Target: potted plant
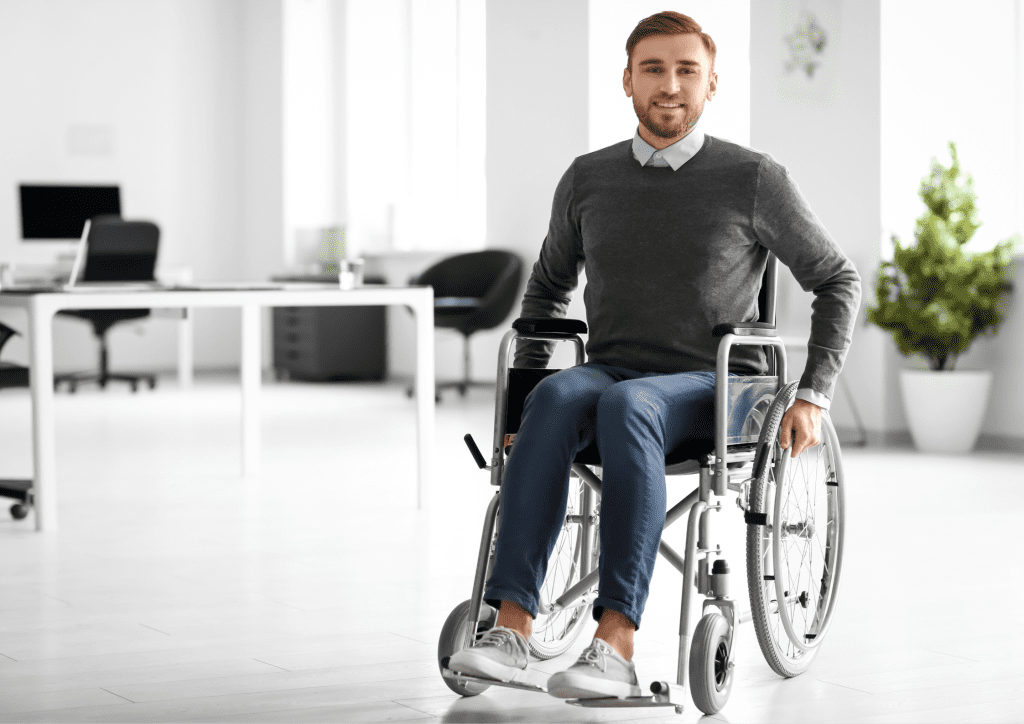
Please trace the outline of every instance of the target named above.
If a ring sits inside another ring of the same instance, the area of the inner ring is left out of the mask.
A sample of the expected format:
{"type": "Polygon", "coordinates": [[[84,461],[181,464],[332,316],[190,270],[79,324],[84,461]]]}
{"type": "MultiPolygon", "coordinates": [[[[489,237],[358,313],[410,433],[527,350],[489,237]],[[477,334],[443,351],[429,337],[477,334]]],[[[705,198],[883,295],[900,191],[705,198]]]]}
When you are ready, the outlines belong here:
{"type": "Polygon", "coordinates": [[[881,263],[875,286],[877,305],[867,310],[867,321],[890,332],[903,356],[921,354],[927,361],[929,370],[902,370],[901,377],[903,398],[912,438],[920,451],[966,453],[974,447],[981,426],[991,384],[991,372],[955,370],[956,362],[979,334],[994,334],[1003,320],[1003,302],[1011,287],[1004,274],[1013,248],[1020,239],[1019,233],[983,253],[969,253],[963,248],[980,226],[972,177],[962,172],[954,142],[948,143],[953,163],[947,169],[933,157],[931,172],[921,183],[919,194],[927,208],[915,225],[916,246],[902,247],[896,234],[891,237],[895,248],[893,260],[881,263]]]}

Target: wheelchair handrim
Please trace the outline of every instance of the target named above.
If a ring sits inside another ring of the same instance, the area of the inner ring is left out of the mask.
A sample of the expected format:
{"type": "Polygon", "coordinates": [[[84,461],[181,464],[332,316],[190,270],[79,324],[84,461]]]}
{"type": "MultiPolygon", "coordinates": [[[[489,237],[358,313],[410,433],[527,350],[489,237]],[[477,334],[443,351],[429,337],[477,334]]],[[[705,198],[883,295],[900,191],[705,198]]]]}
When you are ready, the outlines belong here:
{"type": "MultiPolygon", "coordinates": [[[[826,590],[827,598],[823,612],[820,601],[815,607],[815,620],[812,620],[813,637],[808,640],[806,631],[802,636],[796,632],[790,612],[791,596],[787,596],[786,585],[792,586],[792,579],[784,581],[780,573],[782,553],[783,492],[789,485],[786,477],[788,465],[793,462],[788,454],[783,454],[777,467],[773,516],[772,551],[775,590],[779,618],[790,641],[800,652],[808,652],[820,645],[831,623],[841,578],[842,562],[844,512],[841,458],[834,430],[826,417],[822,424],[823,445],[819,446],[819,458],[823,448],[827,453],[828,477],[834,484],[826,481],[826,514],[828,518],[825,549],[822,553],[824,560],[821,588],[826,590]]],[[[788,575],[790,567],[787,559],[786,570],[788,575]]]]}

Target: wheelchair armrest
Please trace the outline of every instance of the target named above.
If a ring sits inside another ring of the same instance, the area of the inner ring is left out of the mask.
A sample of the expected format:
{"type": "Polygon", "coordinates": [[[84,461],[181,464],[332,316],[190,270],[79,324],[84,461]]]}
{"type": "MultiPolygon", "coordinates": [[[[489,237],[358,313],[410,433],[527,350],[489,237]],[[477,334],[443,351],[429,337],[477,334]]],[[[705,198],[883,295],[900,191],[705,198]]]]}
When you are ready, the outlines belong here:
{"type": "Polygon", "coordinates": [[[717,338],[731,333],[738,336],[764,336],[766,337],[775,336],[777,332],[776,326],[768,323],[754,322],[747,322],[745,323],[723,323],[715,325],[712,331],[713,336],[717,338]]]}
{"type": "Polygon", "coordinates": [[[550,337],[554,339],[563,338],[569,338],[575,335],[587,333],[587,324],[581,320],[558,318],[518,318],[512,325],[517,332],[524,335],[550,337]]]}

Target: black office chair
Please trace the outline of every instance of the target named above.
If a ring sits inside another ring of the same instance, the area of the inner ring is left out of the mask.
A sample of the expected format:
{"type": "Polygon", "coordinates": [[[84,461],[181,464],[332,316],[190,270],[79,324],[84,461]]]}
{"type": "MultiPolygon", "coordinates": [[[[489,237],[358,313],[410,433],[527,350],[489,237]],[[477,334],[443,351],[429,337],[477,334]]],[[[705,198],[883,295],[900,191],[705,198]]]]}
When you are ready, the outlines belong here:
{"type": "MultiPolygon", "coordinates": [[[[0,478],[0,497],[10,498],[19,501],[10,506],[10,514],[16,519],[22,519],[26,517],[33,504],[33,479],[16,479],[0,478]]],[[[26,367],[0,360],[0,389],[19,387],[27,387],[29,383],[29,372],[26,367]]],[[[0,354],[10,338],[19,334],[16,330],[0,322],[0,354]]]]}
{"type": "MultiPolygon", "coordinates": [[[[106,216],[93,218],[87,242],[85,261],[80,282],[130,282],[153,281],[160,235],[159,229],[154,223],[146,221],[128,221],[115,217],[106,216]]],[[[151,390],[156,386],[156,375],[115,373],[109,371],[106,333],[116,324],[149,316],[150,309],[92,309],[88,310],[61,310],[59,314],[76,317],[90,322],[100,347],[99,372],[63,374],[55,376],[55,390],[62,382],[67,385],[69,392],[75,392],[80,383],[96,381],[101,389],[111,380],[128,382],[133,392],[137,391],[140,382],[146,382],[151,390]]]]}
{"type": "MultiPolygon", "coordinates": [[[[513,252],[501,250],[487,250],[448,257],[436,263],[412,279],[409,283],[432,286],[434,291],[435,327],[454,329],[463,334],[464,350],[464,372],[462,381],[443,382],[436,385],[436,400],[442,389],[457,388],[463,397],[471,386],[492,386],[491,382],[473,382],[470,378],[470,336],[476,332],[497,327],[507,319],[516,302],[524,268],[522,258],[513,252]]],[[[412,396],[413,388],[408,387],[407,394],[412,396]]]]}

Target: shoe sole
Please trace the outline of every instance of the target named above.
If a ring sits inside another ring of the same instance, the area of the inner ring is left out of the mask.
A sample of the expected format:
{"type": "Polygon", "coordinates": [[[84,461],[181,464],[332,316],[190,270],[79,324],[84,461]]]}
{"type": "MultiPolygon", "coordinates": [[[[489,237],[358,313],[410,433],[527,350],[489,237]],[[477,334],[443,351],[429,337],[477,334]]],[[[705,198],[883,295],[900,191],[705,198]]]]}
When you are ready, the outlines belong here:
{"type": "Polygon", "coordinates": [[[478,677],[487,678],[497,681],[509,681],[526,670],[526,667],[520,668],[500,663],[491,658],[471,650],[463,650],[453,655],[448,668],[455,672],[467,674],[478,677]]]}
{"type": "Polygon", "coordinates": [[[556,698],[567,699],[583,699],[615,697],[619,699],[643,696],[640,687],[626,682],[608,680],[597,678],[580,673],[566,671],[553,675],[548,682],[548,693],[556,698]]]}

